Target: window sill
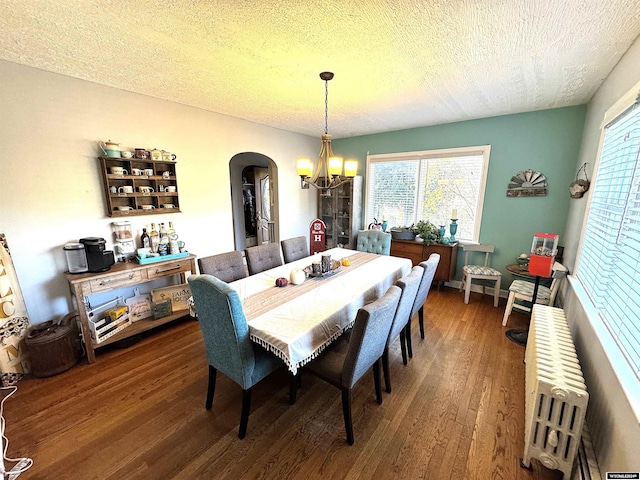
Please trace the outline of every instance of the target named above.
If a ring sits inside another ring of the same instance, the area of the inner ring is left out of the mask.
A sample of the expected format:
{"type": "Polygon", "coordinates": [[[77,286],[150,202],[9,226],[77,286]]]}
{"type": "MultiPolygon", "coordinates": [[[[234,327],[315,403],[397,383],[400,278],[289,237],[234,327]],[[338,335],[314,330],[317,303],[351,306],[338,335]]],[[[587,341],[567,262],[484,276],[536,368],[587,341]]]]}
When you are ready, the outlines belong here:
{"type": "Polygon", "coordinates": [[[575,276],[569,275],[568,279],[576,297],[585,313],[588,320],[592,326],[598,339],[599,340],[615,374],[621,389],[624,393],[632,411],[639,425],[640,425],[640,382],[626,359],[619,349],[614,339],[607,328],[600,319],[598,314],[581,283],[575,276]]]}

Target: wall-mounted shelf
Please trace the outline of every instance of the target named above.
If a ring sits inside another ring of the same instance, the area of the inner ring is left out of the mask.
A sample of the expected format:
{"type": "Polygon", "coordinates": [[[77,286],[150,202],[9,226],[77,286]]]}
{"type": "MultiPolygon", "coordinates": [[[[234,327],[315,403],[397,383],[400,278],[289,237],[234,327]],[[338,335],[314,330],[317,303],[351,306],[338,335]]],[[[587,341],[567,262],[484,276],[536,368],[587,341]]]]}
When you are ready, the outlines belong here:
{"type": "Polygon", "coordinates": [[[111,217],[122,217],[155,214],[180,213],[179,192],[176,174],[176,161],[153,161],[148,159],[99,157],[103,178],[107,215],[111,217]],[[114,168],[124,168],[123,174],[112,173],[114,168]],[[143,190],[147,187],[153,190],[148,192],[141,191],[141,186],[143,190]],[[138,175],[132,174],[142,172],[138,175]]]}

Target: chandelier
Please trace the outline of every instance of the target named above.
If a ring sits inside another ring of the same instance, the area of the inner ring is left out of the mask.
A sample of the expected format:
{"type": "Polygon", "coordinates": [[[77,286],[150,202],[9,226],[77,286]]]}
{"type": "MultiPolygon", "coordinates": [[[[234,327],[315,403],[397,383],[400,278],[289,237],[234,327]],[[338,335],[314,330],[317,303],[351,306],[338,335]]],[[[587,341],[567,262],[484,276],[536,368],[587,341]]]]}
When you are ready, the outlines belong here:
{"type": "Polygon", "coordinates": [[[330,196],[330,191],[336,188],[343,183],[348,182],[356,175],[358,166],[356,160],[346,160],[343,166],[343,161],[342,157],[335,156],[331,147],[331,136],[328,132],[328,83],[335,75],[331,72],[322,72],[319,76],[325,83],[325,130],[322,136],[322,146],[318,158],[318,163],[315,172],[312,176],[312,163],[310,159],[306,158],[297,159],[297,172],[301,179],[301,188],[309,188],[309,184],[320,191],[324,195],[330,196]]]}

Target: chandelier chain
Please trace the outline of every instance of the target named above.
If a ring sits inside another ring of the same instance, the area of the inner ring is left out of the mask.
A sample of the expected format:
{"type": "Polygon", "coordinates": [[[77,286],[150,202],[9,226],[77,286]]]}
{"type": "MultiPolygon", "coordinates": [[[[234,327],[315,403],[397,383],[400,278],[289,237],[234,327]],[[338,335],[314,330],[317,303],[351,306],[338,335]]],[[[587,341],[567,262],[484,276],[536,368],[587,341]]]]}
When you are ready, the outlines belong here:
{"type": "Polygon", "coordinates": [[[325,80],[325,134],[328,134],[328,80],[325,80]]]}

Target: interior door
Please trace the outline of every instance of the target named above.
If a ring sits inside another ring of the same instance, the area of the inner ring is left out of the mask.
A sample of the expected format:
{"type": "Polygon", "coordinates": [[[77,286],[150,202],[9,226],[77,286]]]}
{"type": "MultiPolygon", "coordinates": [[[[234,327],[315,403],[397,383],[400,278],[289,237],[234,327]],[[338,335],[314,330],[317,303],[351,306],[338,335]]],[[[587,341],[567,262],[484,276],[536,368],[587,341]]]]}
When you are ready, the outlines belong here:
{"type": "Polygon", "coordinates": [[[254,168],[256,187],[256,214],[257,236],[258,244],[270,243],[275,241],[273,230],[274,226],[272,220],[271,207],[271,186],[268,168],[254,168]]]}

